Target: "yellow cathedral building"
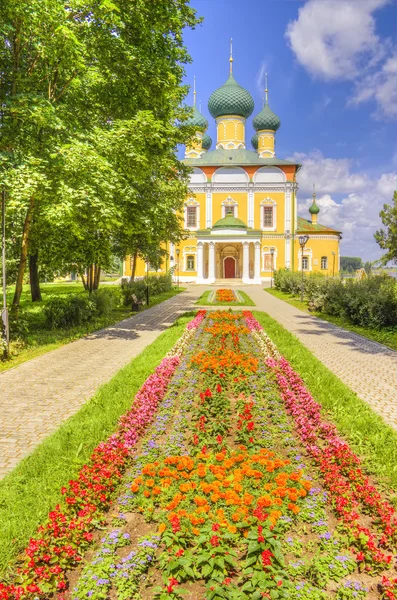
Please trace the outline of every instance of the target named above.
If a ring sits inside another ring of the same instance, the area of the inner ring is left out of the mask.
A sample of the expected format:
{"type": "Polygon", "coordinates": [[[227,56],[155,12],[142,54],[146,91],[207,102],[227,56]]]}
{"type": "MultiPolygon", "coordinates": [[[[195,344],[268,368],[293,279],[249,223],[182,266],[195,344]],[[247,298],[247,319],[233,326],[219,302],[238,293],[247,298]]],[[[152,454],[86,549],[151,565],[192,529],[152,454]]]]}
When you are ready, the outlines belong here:
{"type": "MultiPolygon", "coordinates": [[[[319,210],[314,193],[308,219],[297,215],[297,188],[296,175],[302,165],[276,157],[276,133],[280,126],[280,118],[269,108],[267,84],[265,90],[266,98],[263,108],[252,120],[256,132],[251,141],[254,150],[247,149],[245,133],[247,120],[254,112],[254,101],[250,93],[238,84],[233,75],[233,58],[230,56],[230,72],[226,83],[212,93],[208,102],[209,112],[216,122],[217,137],[215,149],[211,150],[212,141],[206,133],[208,121],[197,109],[195,88],[193,114],[188,123],[196,127],[196,134],[192,146],[186,148],[184,162],[192,167],[188,196],[185,201],[183,219],[187,237],[176,247],[171,243],[167,244],[168,257],[160,271],[166,272],[171,266],[181,282],[194,282],[200,284],[209,284],[238,280],[245,284],[261,284],[270,280],[273,271],[280,268],[333,275],[339,272],[339,243],[342,233],[317,222],[319,210]],[[303,250],[299,242],[303,235],[308,237],[303,250]]],[[[128,256],[124,262],[124,276],[131,276],[131,262],[128,256]]],[[[145,275],[145,263],[141,260],[136,270],[137,277],[145,275]]]]}

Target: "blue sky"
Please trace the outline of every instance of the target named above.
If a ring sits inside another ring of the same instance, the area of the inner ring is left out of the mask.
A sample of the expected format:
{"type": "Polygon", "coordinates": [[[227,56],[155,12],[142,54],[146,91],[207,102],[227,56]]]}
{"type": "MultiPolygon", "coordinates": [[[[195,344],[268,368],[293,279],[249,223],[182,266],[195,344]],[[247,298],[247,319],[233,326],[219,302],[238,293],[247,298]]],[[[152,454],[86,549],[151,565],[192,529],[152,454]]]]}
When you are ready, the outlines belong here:
{"type": "MultiPolygon", "coordinates": [[[[194,62],[187,66],[186,82],[192,84],[194,74],[197,82],[197,99],[210,124],[207,132],[215,142],[215,124],[207,109],[209,95],[228,78],[229,39],[233,38],[233,72],[238,83],[250,91],[255,101],[255,111],[248,121],[246,140],[248,148],[253,133],[252,118],[261,109],[265,71],[269,79],[269,105],[281,118],[281,127],[277,134],[277,157],[297,160],[303,164],[299,177],[298,207],[300,216],[308,217],[312,183],[316,184],[321,223],[335,226],[343,231],[342,255],[357,255],[368,261],[381,257],[381,252],[372,235],[381,225],[379,212],[385,202],[390,203],[397,178],[397,0],[191,0],[191,4],[205,20],[195,31],[185,31],[185,42],[194,62]]],[[[192,89],[186,101],[193,103],[192,89]]]]}

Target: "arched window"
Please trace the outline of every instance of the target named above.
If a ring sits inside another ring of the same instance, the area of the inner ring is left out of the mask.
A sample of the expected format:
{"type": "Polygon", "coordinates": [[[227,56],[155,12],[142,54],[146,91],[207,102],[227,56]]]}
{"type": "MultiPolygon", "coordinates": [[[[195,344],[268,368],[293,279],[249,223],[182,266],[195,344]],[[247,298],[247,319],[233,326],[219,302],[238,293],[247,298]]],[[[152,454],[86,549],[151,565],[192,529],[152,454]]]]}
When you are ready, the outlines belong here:
{"type": "Polygon", "coordinates": [[[195,270],[195,259],[194,255],[188,255],[186,259],[186,271],[195,270]]]}

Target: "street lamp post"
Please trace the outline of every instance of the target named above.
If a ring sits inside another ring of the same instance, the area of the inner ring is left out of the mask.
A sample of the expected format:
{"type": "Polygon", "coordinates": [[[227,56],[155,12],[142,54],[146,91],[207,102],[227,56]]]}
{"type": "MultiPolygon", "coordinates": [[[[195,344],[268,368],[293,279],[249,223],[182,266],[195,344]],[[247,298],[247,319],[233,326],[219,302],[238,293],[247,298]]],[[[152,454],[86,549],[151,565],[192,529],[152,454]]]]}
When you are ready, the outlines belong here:
{"type": "Polygon", "coordinates": [[[273,280],[274,260],[274,248],[272,248],[270,249],[271,261],[271,289],[273,286],[273,280]]]}
{"type": "Polygon", "coordinates": [[[304,235],[303,236],[299,236],[299,242],[301,249],[301,266],[302,274],[301,295],[301,302],[303,302],[304,279],[304,270],[303,266],[304,262],[304,248],[310,236],[304,235]]]}
{"type": "Polygon", "coordinates": [[[177,284],[179,290],[179,280],[180,264],[179,266],[180,249],[178,248],[176,249],[177,263],[177,284]]]}
{"type": "Polygon", "coordinates": [[[3,186],[2,193],[2,276],[3,298],[3,307],[1,316],[2,326],[5,336],[5,341],[6,343],[4,353],[5,357],[8,357],[9,353],[9,324],[7,303],[6,292],[6,242],[5,219],[5,190],[3,186]]]}
{"type": "Polygon", "coordinates": [[[333,278],[335,274],[335,265],[336,253],[334,252],[332,252],[333,258],[333,278]]]}

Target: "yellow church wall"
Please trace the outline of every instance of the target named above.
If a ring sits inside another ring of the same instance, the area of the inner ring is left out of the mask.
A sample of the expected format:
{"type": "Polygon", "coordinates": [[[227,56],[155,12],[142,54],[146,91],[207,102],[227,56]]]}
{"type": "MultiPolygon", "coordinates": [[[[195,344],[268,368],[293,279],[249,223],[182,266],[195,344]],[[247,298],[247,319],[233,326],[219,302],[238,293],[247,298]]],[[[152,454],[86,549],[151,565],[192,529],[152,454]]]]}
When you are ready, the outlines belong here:
{"type": "MultiPolygon", "coordinates": [[[[337,239],[326,239],[326,236],[317,237],[313,235],[309,235],[309,239],[305,247],[303,256],[309,256],[309,272],[318,273],[331,276],[339,273],[339,243],[337,239]],[[327,268],[322,270],[321,266],[321,257],[327,257],[327,268]],[[332,253],[335,252],[335,262],[332,253]]],[[[299,242],[296,238],[295,243],[295,271],[301,270],[301,263],[300,258],[301,254],[300,249],[299,242]]]]}
{"type": "Polygon", "coordinates": [[[239,117],[227,116],[229,117],[217,119],[217,144],[220,143],[229,142],[244,143],[245,135],[245,124],[243,118],[239,117]]]}
{"type": "Polygon", "coordinates": [[[248,212],[248,197],[247,193],[243,193],[241,192],[237,193],[233,192],[232,194],[228,193],[213,193],[212,198],[212,221],[213,225],[217,221],[222,218],[222,204],[230,195],[238,205],[237,214],[237,218],[243,220],[245,224],[247,224],[248,212]]]}
{"type": "Polygon", "coordinates": [[[255,207],[254,214],[254,229],[261,229],[261,219],[262,201],[269,198],[275,202],[276,202],[276,233],[283,233],[285,229],[285,206],[284,193],[280,192],[271,192],[269,193],[261,192],[254,194],[254,203],[255,207]]]}

